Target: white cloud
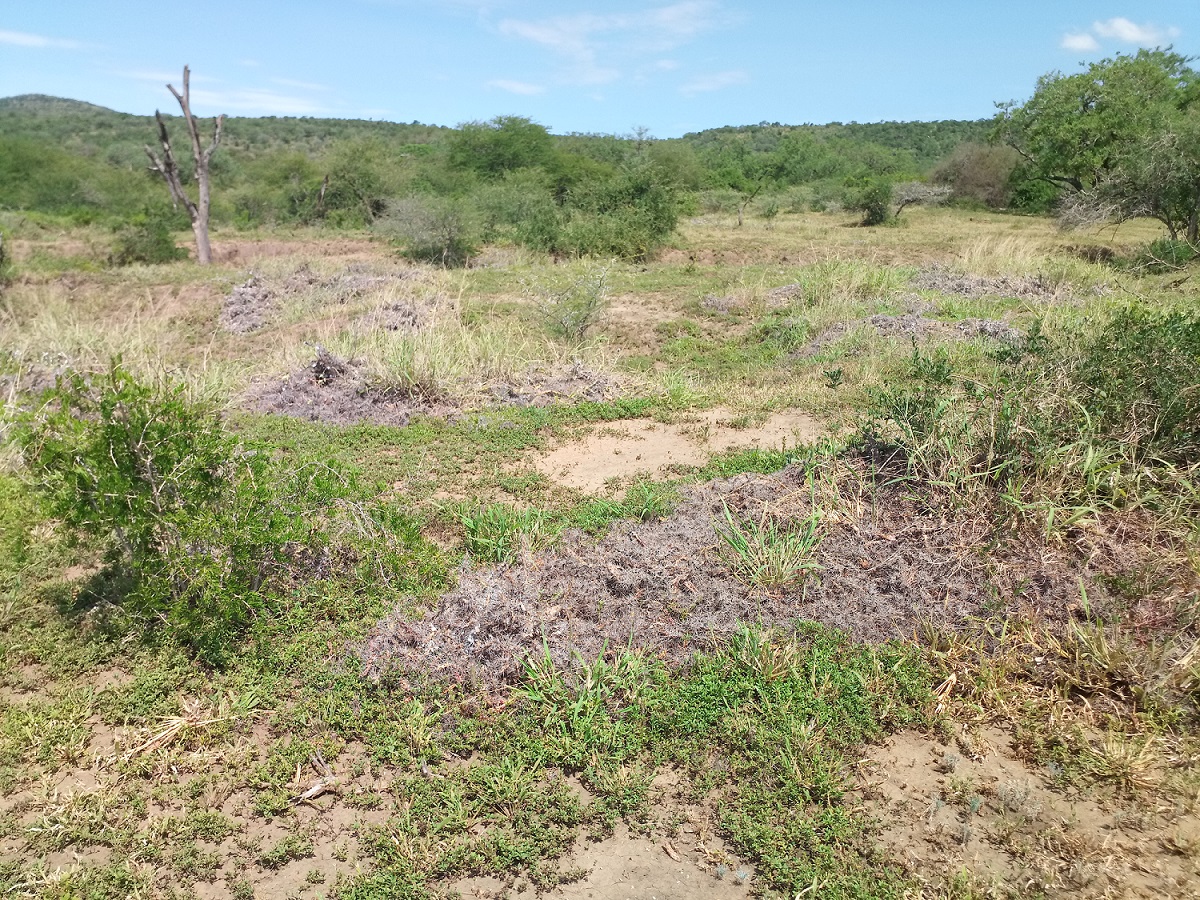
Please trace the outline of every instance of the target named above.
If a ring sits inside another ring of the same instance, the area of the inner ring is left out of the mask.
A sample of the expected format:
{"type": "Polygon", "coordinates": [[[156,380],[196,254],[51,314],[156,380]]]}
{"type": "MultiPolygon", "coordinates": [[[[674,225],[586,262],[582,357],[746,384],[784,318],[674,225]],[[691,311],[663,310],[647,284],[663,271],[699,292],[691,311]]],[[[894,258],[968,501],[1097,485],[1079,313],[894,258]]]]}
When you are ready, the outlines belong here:
{"type": "Polygon", "coordinates": [[[222,91],[192,90],[192,106],[204,106],[213,111],[204,115],[234,111],[250,112],[261,115],[309,115],[325,112],[324,108],[307,98],[278,92],[270,89],[247,88],[222,91]]]}
{"type": "Polygon", "coordinates": [[[680,68],[680,64],[677,60],[669,59],[662,59],[654,62],[654,68],[663,71],[673,71],[680,68]]]}
{"type": "Polygon", "coordinates": [[[1106,21],[1093,23],[1092,29],[1099,37],[1110,38],[1127,44],[1148,47],[1162,44],[1179,35],[1179,29],[1174,27],[1163,29],[1148,23],[1139,25],[1124,17],[1115,17],[1106,21]]]}
{"type": "Polygon", "coordinates": [[[741,70],[732,70],[699,76],[687,82],[680,87],[680,92],[686,96],[721,90],[728,87],[746,83],[750,80],[748,74],[741,70]]]}
{"type": "Polygon", "coordinates": [[[628,58],[668,52],[714,28],[723,18],[717,0],[681,0],[675,3],[636,12],[600,14],[587,12],[535,20],[507,19],[500,22],[498,28],[501,34],[522,39],[543,46],[567,63],[566,79],[575,83],[595,85],[609,83],[620,79],[623,71],[614,64],[628,58]]]}
{"type": "Polygon", "coordinates": [[[1061,47],[1068,50],[1083,52],[1092,52],[1100,49],[1100,43],[1090,33],[1084,32],[1078,33],[1069,33],[1064,36],[1061,41],[1061,47]]]}
{"type": "Polygon", "coordinates": [[[4,30],[0,30],[0,44],[4,44],[23,47],[36,48],[80,49],[84,45],[77,41],[60,39],[29,33],[4,30]]]}
{"type": "Polygon", "coordinates": [[[506,91],[510,93],[527,96],[532,96],[544,93],[545,88],[539,85],[518,81],[506,79],[495,79],[487,82],[487,86],[506,91]]]}
{"type": "Polygon", "coordinates": [[[1140,47],[1154,47],[1169,43],[1182,33],[1176,26],[1160,27],[1150,23],[1138,24],[1125,17],[1115,17],[1107,20],[1093,22],[1090,28],[1084,31],[1070,32],[1064,35],[1059,43],[1061,47],[1068,50],[1082,52],[1095,52],[1100,50],[1103,42],[1111,42],[1140,47]]]}

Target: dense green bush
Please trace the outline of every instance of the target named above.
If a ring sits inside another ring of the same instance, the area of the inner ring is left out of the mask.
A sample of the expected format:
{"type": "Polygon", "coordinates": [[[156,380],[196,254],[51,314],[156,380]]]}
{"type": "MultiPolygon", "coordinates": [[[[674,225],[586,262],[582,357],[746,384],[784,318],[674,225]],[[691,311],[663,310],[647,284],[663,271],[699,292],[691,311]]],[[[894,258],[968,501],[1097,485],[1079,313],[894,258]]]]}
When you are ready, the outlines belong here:
{"type": "Polygon", "coordinates": [[[555,150],[552,138],[545,127],[527,118],[516,116],[499,116],[487,122],[470,122],[461,124],[448,140],[448,159],[452,166],[488,177],[498,177],[515,170],[531,167],[544,167],[551,163],[555,150]]]}
{"type": "Polygon", "coordinates": [[[137,263],[146,264],[160,264],[187,258],[188,251],[176,245],[174,231],[186,219],[164,207],[148,207],[133,218],[119,231],[109,260],[112,265],[123,266],[137,263]]]}
{"type": "Polygon", "coordinates": [[[1200,314],[1193,312],[1151,312],[1136,306],[1118,312],[1097,338],[1086,346],[1074,376],[1091,428],[1110,441],[1119,442],[1138,456],[1152,455],[1181,464],[1200,458],[1200,314]]]}
{"type": "Polygon", "coordinates": [[[411,197],[389,203],[386,214],[376,223],[376,230],[396,241],[405,257],[412,260],[429,262],[448,267],[464,266],[477,249],[477,228],[472,211],[465,203],[452,199],[432,197],[411,197]]]}
{"type": "Polygon", "coordinates": [[[149,626],[162,625],[209,660],[219,660],[227,650],[231,636],[273,603],[272,583],[298,561],[321,558],[323,511],[345,484],[344,476],[324,466],[287,470],[273,464],[265,452],[245,446],[224,430],[213,409],[188,401],[184,386],[165,380],[152,383],[138,380],[116,362],[106,373],[91,378],[76,374],[63,377],[38,410],[27,415],[17,430],[24,460],[53,514],[77,534],[101,541],[110,561],[132,586],[123,600],[123,609],[149,626]]]}
{"type": "Polygon", "coordinates": [[[865,178],[854,181],[848,186],[843,201],[844,208],[863,213],[862,226],[876,226],[886,223],[891,218],[892,186],[890,180],[878,178],[865,178]]]}
{"type": "Polygon", "coordinates": [[[640,164],[625,168],[614,178],[589,185],[571,193],[563,228],[554,248],[558,252],[576,255],[594,255],[644,260],[664,244],[677,225],[680,207],[677,192],[652,164],[640,164]]]}
{"type": "Polygon", "coordinates": [[[1134,262],[1135,266],[1151,272],[1164,272],[1182,268],[1200,257],[1200,248],[1188,241],[1163,238],[1152,242],[1139,254],[1134,262]]]}
{"type": "Polygon", "coordinates": [[[1012,512],[1043,515],[1047,527],[1068,523],[1099,509],[1141,504],[1174,515],[1196,509],[1199,498],[1194,485],[1200,448],[1200,314],[1191,311],[1156,312],[1133,307],[1117,313],[1094,335],[1064,333],[1051,340],[1033,327],[1022,344],[995,351],[998,365],[991,378],[961,378],[943,351],[930,355],[915,348],[909,372],[870,392],[869,410],[859,430],[866,446],[887,460],[905,459],[909,470],[928,482],[957,493],[986,490],[1012,512]]]}

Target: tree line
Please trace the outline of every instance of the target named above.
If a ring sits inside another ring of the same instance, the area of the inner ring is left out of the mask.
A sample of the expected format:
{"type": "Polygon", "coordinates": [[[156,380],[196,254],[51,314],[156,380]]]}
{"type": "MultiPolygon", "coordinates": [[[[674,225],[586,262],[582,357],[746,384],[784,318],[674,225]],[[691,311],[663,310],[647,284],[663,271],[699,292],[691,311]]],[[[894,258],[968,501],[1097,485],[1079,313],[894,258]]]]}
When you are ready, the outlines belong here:
{"type": "MultiPolygon", "coordinates": [[[[784,126],[776,123],[719,128],[662,141],[646,135],[551,134],[545,126],[517,115],[445,128],[429,125],[300,118],[229,118],[221,151],[211,157],[212,217],[219,224],[246,227],[319,224],[336,228],[378,227],[418,254],[448,262],[469,255],[481,241],[506,240],[553,253],[645,256],[666,239],[681,214],[709,210],[771,218],[781,210],[859,209],[865,224],[880,224],[906,205],[936,199],[1036,214],[1056,210],[1069,225],[1150,216],[1161,220],[1171,237],[1196,243],[1200,232],[1200,87],[1190,59],[1161,48],[1100,60],[1070,75],[1055,71],[1040,78],[1029,101],[1003,104],[993,120],[784,126]]],[[[55,98],[27,96],[0,100],[0,206],[90,221],[187,223],[169,210],[161,186],[147,169],[142,148],[156,129],[155,120],[55,98]]],[[[161,117],[166,135],[185,135],[183,117],[161,117]]],[[[184,185],[196,176],[188,159],[179,160],[179,177],[184,185]]]]}

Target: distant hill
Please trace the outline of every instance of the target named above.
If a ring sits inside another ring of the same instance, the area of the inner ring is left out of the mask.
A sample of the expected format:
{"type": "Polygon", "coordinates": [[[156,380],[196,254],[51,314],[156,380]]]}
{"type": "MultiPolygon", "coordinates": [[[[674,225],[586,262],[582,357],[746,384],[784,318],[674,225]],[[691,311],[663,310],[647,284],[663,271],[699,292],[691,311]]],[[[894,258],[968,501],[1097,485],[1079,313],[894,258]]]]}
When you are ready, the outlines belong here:
{"type": "Polygon", "coordinates": [[[731,146],[741,146],[754,152],[773,153],[787,137],[809,136],[818,141],[860,145],[868,144],[909,154],[918,168],[927,169],[948,156],[956,147],[965,142],[985,142],[992,125],[991,119],[980,120],[948,120],[925,122],[833,123],[822,125],[806,124],[793,126],[776,123],[761,123],[756,125],[719,127],[685,135],[681,140],[702,151],[731,146]]]}
{"type": "MultiPolygon", "coordinates": [[[[479,174],[455,165],[446,149],[457,130],[437,125],[332,118],[227,116],[221,151],[213,158],[214,214],[217,220],[248,225],[321,220],[346,225],[369,223],[389,198],[422,194],[461,197],[482,191],[479,174]]],[[[843,185],[871,175],[910,179],[928,171],[964,141],[983,141],[990,126],[988,120],[785,125],[777,123],[720,127],[646,145],[634,139],[608,135],[576,134],[552,136],[555,159],[544,163],[543,175],[559,197],[615,173],[622,164],[648,153],[664,176],[684,190],[728,189],[767,178],[770,191],[803,185],[822,196],[835,196],[843,185]]],[[[0,209],[27,210],[118,222],[166,201],[164,186],[148,172],[145,146],[157,142],[154,117],[122,113],[86,102],[38,94],[0,98],[0,209]]],[[[180,116],[171,116],[165,102],[163,108],[185,175],[192,161],[180,116]]],[[[510,200],[493,193],[486,203],[516,203],[522,188],[510,200]]]]}
{"type": "MultiPolygon", "coordinates": [[[[37,94],[0,98],[0,135],[49,141],[70,152],[102,156],[116,163],[141,165],[144,160],[143,146],[155,140],[154,117],[122,113],[86,102],[37,94]]],[[[310,155],[319,153],[334,143],[347,139],[375,137],[403,144],[425,144],[437,141],[451,129],[417,123],[405,124],[364,120],[294,117],[226,117],[224,147],[253,156],[266,152],[284,149],[310,155]]],[[[182,118],[164,107],[163,114],[173,129],[182,127],[182,118]]]]}

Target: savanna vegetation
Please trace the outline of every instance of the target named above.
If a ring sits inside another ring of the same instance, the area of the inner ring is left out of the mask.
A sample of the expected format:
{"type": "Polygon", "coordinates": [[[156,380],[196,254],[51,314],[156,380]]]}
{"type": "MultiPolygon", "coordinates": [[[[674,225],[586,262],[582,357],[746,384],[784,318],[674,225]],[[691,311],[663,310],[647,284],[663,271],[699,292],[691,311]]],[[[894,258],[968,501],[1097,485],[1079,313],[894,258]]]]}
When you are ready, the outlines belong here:
{"type": "Polygon", "coordinates": [[[676,140],[557,134],[518,116],[450,128],[321,120],[230,119],[213,164],[214,265],[188,260],[186,228],[143,163],[152,120],[37,96],[0,101],[0,890],[31,898],[218,897],[384,898],[582,896],[621,888],[662,897],[949,898],[1191,896],[1200,891],[1200,292],[1194,274],[1196,76],[1188,59],[1156,50],[1044,77],[1027,103],[1004,107],[996,121],[724,128],[676,140]]]}

